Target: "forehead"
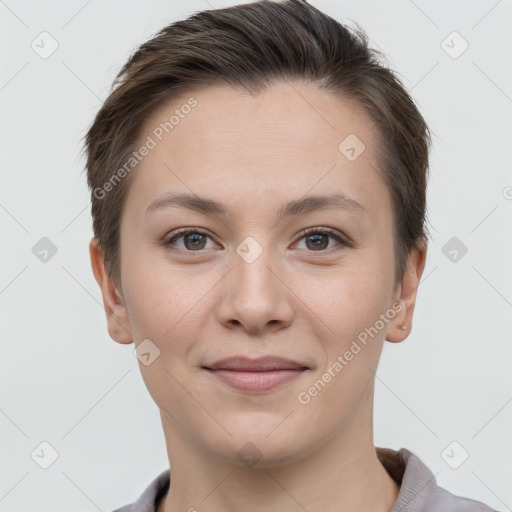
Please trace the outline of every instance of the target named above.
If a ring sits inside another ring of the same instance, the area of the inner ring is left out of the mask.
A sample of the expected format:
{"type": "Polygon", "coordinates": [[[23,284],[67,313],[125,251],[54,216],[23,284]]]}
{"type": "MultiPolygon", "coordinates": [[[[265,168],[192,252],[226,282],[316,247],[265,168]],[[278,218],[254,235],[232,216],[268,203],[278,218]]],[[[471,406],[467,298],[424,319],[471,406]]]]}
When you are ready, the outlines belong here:
{"type": "Polygon", "coordinates": [[[181,95],[161,106],[145,121],[136,147],[152,146],[136,167],[127,202],[143,211],[150,203],[167,192],[183,192],[222,198],[229,196],[231,203],[242,208],[252,202],[253,211],[274,200],[276,204],[301,197],[308,193],[323,194],[341,191],[366,206],[371,217],[378,215],[378,210],[390,206],[385,187],[379,174],[372,121],[355,102],[343,100],[311,83],[297,82],[280,82],[254,96],[242,88],[226,85],[218,85],[181,95]]]}

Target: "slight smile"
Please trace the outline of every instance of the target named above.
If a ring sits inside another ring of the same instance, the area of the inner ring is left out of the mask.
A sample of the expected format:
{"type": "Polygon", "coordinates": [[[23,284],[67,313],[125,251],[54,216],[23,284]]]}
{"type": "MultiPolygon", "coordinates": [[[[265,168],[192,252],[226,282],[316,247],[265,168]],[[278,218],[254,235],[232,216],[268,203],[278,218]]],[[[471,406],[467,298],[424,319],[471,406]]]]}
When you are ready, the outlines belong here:
{"type": "Polygon", "coordinates": [[[279,357],[265,357],[256,359],[252,359],[244,357],[233,357],[218,361],[210,365],[201,367],[231,387],[244,391],[251,392],[262,392],[269,391],[290,381],[299,376],[310,368],[297,362],[287,359],[279,357]]]}

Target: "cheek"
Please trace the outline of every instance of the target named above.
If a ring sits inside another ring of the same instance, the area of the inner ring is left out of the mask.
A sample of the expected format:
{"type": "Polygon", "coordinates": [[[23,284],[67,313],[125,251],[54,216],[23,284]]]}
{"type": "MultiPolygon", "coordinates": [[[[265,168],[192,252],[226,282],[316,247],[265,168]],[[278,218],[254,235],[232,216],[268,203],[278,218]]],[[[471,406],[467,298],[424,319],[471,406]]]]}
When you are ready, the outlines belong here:
{"type": "Polygon", "coordinates": [[[183,335],[190,330],[189,336],[194,335],[194,324],[200,321],[201,299],[209,285],[207,275],[200,279],[189,269],[178,271],[172,268],[164,258],[144,258],[143,254],[130,260],[130,268],[126,268],[125,288],[128,299],[128,312],[133,335],[136,341],[148,338],[158,340],[166,345],[165,350],[175,345],[168,342],[177,337],[182,339],[183,335]]]}
{"type": "MultiPolygon", "coordinates": [[[[128,311],[133,338],[136,346],[144,347],[148,345],[147,338],[155,345],[149,345],[158,356],[148,365],[139,360],[139,369],[148,391],[156,403],[173,411],[172,417],[177,421],[190,421],[189,415],[195,411],[188,393],[195,394],[193,382],[187,382],[188,361],[195,344],[204,328],[203,323],[205,318],[201,298],[206,293],[202,287],[191,285],[192,280],[176,273],[171,274],[168,268],[158,268],[155,264],[146,266],[151,269],[143,273],[140,266],[138,272],[127,272],[128,279],[125,285],[128,300],[128,311]],[[184,392],[184,385],[188,392],[184,392]]],[[[194,413],[199,415],[200,411],[194,413]]]]}
{"type": "Polygon", "coordinates": [[[317,371],[312,375],[307,387],[303,389],[303,399],[310,402],[305,406],[311,416],[324,423],[326,430],[342,422],[349,422],[364,401],[368,390],[373,380],[380,356],[388,324],[381,320],[381,315],[387,311],[389,290],[387,288],[388,279],[374,266],[361,265],[353,269],[346,268],[331,279],[321,289],[310,295],[309,306],[316,320],[312,320],[317,327],[316,336],[323,346],[326,355],[317,371]]]}
{"type": "Polygon", "coordinates": [[[376,371],[388,325],[380,316],[388,310],[389,280],[379,259],[371,255],[367,258],[362,258],[352,267],[348,265],[342,269],[313,294],[308,305],[318,316],[321,321],[315,321],[324,334],[316,334],[322,343],[326,356],[310,383],[311,394],[305,389],[306,394],[305,399],[312,399],[307,407],[311,413],[319,414],[327,424],[333,425],[342,418],[348,422],[351,414],[358,410],[374,377],[372,372],[376,371]]]}
{"type": "Polygon", "coordinates": [[[362,256],[332,272],[328,278],[307,279],[302,282],[303,294],[307,293],[308,300],[307,304],[311,310],[329,329],[330,335],[328,339],[332,350],[338,350],[355,338],[360,332],[374,324],[389,305],[390,285],[391,281],[383,266],[382,260],[374,257],[362,256]],[[319,285],[314,288],[313,284],[319,285]]]}

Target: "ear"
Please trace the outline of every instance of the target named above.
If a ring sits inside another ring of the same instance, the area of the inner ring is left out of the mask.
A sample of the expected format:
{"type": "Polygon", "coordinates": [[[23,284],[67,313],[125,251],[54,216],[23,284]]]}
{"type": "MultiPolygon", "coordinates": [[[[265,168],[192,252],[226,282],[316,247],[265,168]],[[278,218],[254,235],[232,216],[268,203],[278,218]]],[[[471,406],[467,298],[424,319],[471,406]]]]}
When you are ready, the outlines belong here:
{"type": "Polygon", "coordinates": [[[395,343],[401,342],[406,339],[412,328],[412,321],[418,288],[423,271],[425,266],[427,250],[427,242],[422,240],[418,249],[414,249],[409,256],[406,270],[403,278],[399,286],[395,302],[399,302],[401,308],[393,308],[398,312],[391,322],[387,331],[386,340],[395,343]]]}
{"type": "Polygon", "coordinates": [[[114,341],[124,344],[128,344],[133,341],[129,324],[127,311],[122,297],[116,287],[112,279],[108,274],[105,265],[97,237],[93,237],[90,242],[89,249],[92,269],[96,280],[101,289],[106,316],[109,335],[114,341]]]}

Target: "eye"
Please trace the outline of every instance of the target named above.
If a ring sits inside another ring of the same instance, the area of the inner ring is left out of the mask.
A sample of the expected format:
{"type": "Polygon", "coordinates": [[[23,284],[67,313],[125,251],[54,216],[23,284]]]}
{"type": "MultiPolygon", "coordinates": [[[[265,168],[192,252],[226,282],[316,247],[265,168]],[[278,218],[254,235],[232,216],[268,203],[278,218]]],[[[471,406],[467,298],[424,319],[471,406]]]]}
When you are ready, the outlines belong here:
{"type": "Polygon", "coordinates": [[[302,232],[301,240],[305,239],[306,248],[314,252],[324,252],[325,248],[329,250],[333,248],[331,245],[329,248],[329,239],[332,239],[338,242],[338,250],[346,246],[353,246],[350,242],[339,235],[333,230],[328,228],[310,228],[302,232]]]}
{"type": "Polygon", "coordinates": [[[178,251],[189,252],[196,252],[204,249],[208,249],[212,247],[206,247],[208,239],[212,240],[210,236],[201,230],[195,228],[193,229],[183,229],[174,234],[171,238],[164,242],[164,246],[172,246],[171,248],[178,251]],[[183,239],[183,246],[177,246],[176,241],[183,239]]]}

